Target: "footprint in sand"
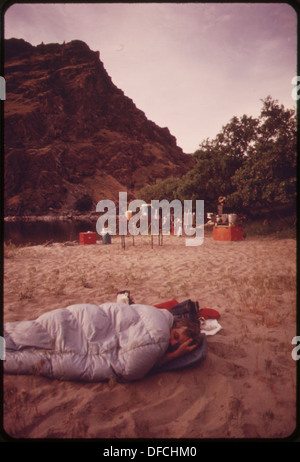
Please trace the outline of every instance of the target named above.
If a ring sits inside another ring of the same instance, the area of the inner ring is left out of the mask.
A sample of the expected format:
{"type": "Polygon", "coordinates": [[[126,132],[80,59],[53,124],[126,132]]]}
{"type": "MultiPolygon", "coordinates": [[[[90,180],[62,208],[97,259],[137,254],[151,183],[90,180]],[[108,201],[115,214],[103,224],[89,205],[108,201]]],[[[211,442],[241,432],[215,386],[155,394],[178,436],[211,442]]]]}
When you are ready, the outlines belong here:
{"type": "Polygon", "coordinates": [[[226,362],[227,374],[231,376],[232,378],[237,379],[243,378],[249,374],[249,370],[244,367],[231,362],[226,362]]]}
{"type": "Polygon", "coordinates": [[[213,352],[216,356],[226,359],[230,359],[243,358],[247,356],[247,351],[242,348],[238,346],[230,345],[221,342],[217,342],[213,343],[211,342],[209,346],[209,350],[213,352]]]}
{"type": "Polygon", "coordinates": [[[241,347],[227,345],[220,342],[216,343],[211,343],[208,350],[220,358],[224,359],[223,367],[225,368],[225,373],[235,379],[239,379],[247,376],[249,372],[246,368],[231,361],[227,361],[233,359],[244,358],[247,356],[247,352],[241,347]]]}

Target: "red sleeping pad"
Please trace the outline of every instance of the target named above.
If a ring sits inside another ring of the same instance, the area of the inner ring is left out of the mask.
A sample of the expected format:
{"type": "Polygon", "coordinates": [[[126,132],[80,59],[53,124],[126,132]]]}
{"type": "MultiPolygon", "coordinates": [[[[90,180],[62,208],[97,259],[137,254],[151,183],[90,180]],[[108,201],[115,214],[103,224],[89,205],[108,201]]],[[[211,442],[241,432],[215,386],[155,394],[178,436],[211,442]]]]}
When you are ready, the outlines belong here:
{"type": "Polygon", "coordinates": [[[155,307],[170,310],[175,306],[178,305],[178,301],[177,301],[174,299],[158,304],[154,305],[155,307]]]}

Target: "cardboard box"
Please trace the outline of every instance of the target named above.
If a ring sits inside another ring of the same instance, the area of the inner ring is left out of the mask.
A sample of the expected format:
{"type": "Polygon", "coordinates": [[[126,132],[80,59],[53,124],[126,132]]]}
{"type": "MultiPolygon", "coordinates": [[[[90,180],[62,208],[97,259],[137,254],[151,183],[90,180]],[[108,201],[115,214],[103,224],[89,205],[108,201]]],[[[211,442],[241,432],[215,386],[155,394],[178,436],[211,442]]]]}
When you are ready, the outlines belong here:
{"type": "Polygon", "coordinates": [[[84,233],[79,233],[79,240],[80,244],[84,244],[82,245],[89,244],[96,244],[96,241],[97,233],[93,232],[86,232],[84,233]]]}
{"type": "Polygon", "coordinates": [[[243,240],[243,227],[238,225],[234,226],[224,226],[220,225],[218,226],[214,226],[213,231],[213,239],[217,241],[238,241],[243,240]]]}

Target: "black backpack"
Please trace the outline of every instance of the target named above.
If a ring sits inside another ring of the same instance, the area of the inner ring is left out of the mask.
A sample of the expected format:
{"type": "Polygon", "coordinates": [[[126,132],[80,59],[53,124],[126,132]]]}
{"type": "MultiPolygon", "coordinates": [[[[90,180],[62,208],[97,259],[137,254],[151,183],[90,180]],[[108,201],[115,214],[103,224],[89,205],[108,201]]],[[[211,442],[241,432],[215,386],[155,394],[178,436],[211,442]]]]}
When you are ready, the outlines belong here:
{"type": "Polygon", "coordinates": [[[193,301],[189,299],[187,300],[182,302],[171,308],[171,312],[175,318],[186,318],[200,326],[199,320],[197,316],[197,314],[199,311],[199,303],[197,302],[193,302],[193,301]]]}

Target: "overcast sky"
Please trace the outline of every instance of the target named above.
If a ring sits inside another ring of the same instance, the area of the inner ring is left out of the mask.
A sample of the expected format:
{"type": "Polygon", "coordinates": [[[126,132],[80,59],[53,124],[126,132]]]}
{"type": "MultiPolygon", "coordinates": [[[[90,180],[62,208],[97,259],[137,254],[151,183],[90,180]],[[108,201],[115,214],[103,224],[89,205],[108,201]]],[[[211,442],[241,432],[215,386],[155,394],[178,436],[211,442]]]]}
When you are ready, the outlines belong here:
{"type": "Polygon", "coordinates": [[[115,85],[123,90],[146,115],[151,120],[162,127],[167,126],[185,153],[193,153],[204,139],[213,138],[233,116],[251,115],[258,116],[262,106],[261,99],[271,95],[287,108],[295,108],[295,103],[291,96],[293,86],[291,82],[297,71],[297,15],[291,6],[283,3],[240,4],[186,3],[80,4],[15,4],[8,9],[4,16],[5,38],[22,38],[32,44],[68,42],[75,39],[84,40],[93,51],[99,51],[101,60],[115,85]]]}

